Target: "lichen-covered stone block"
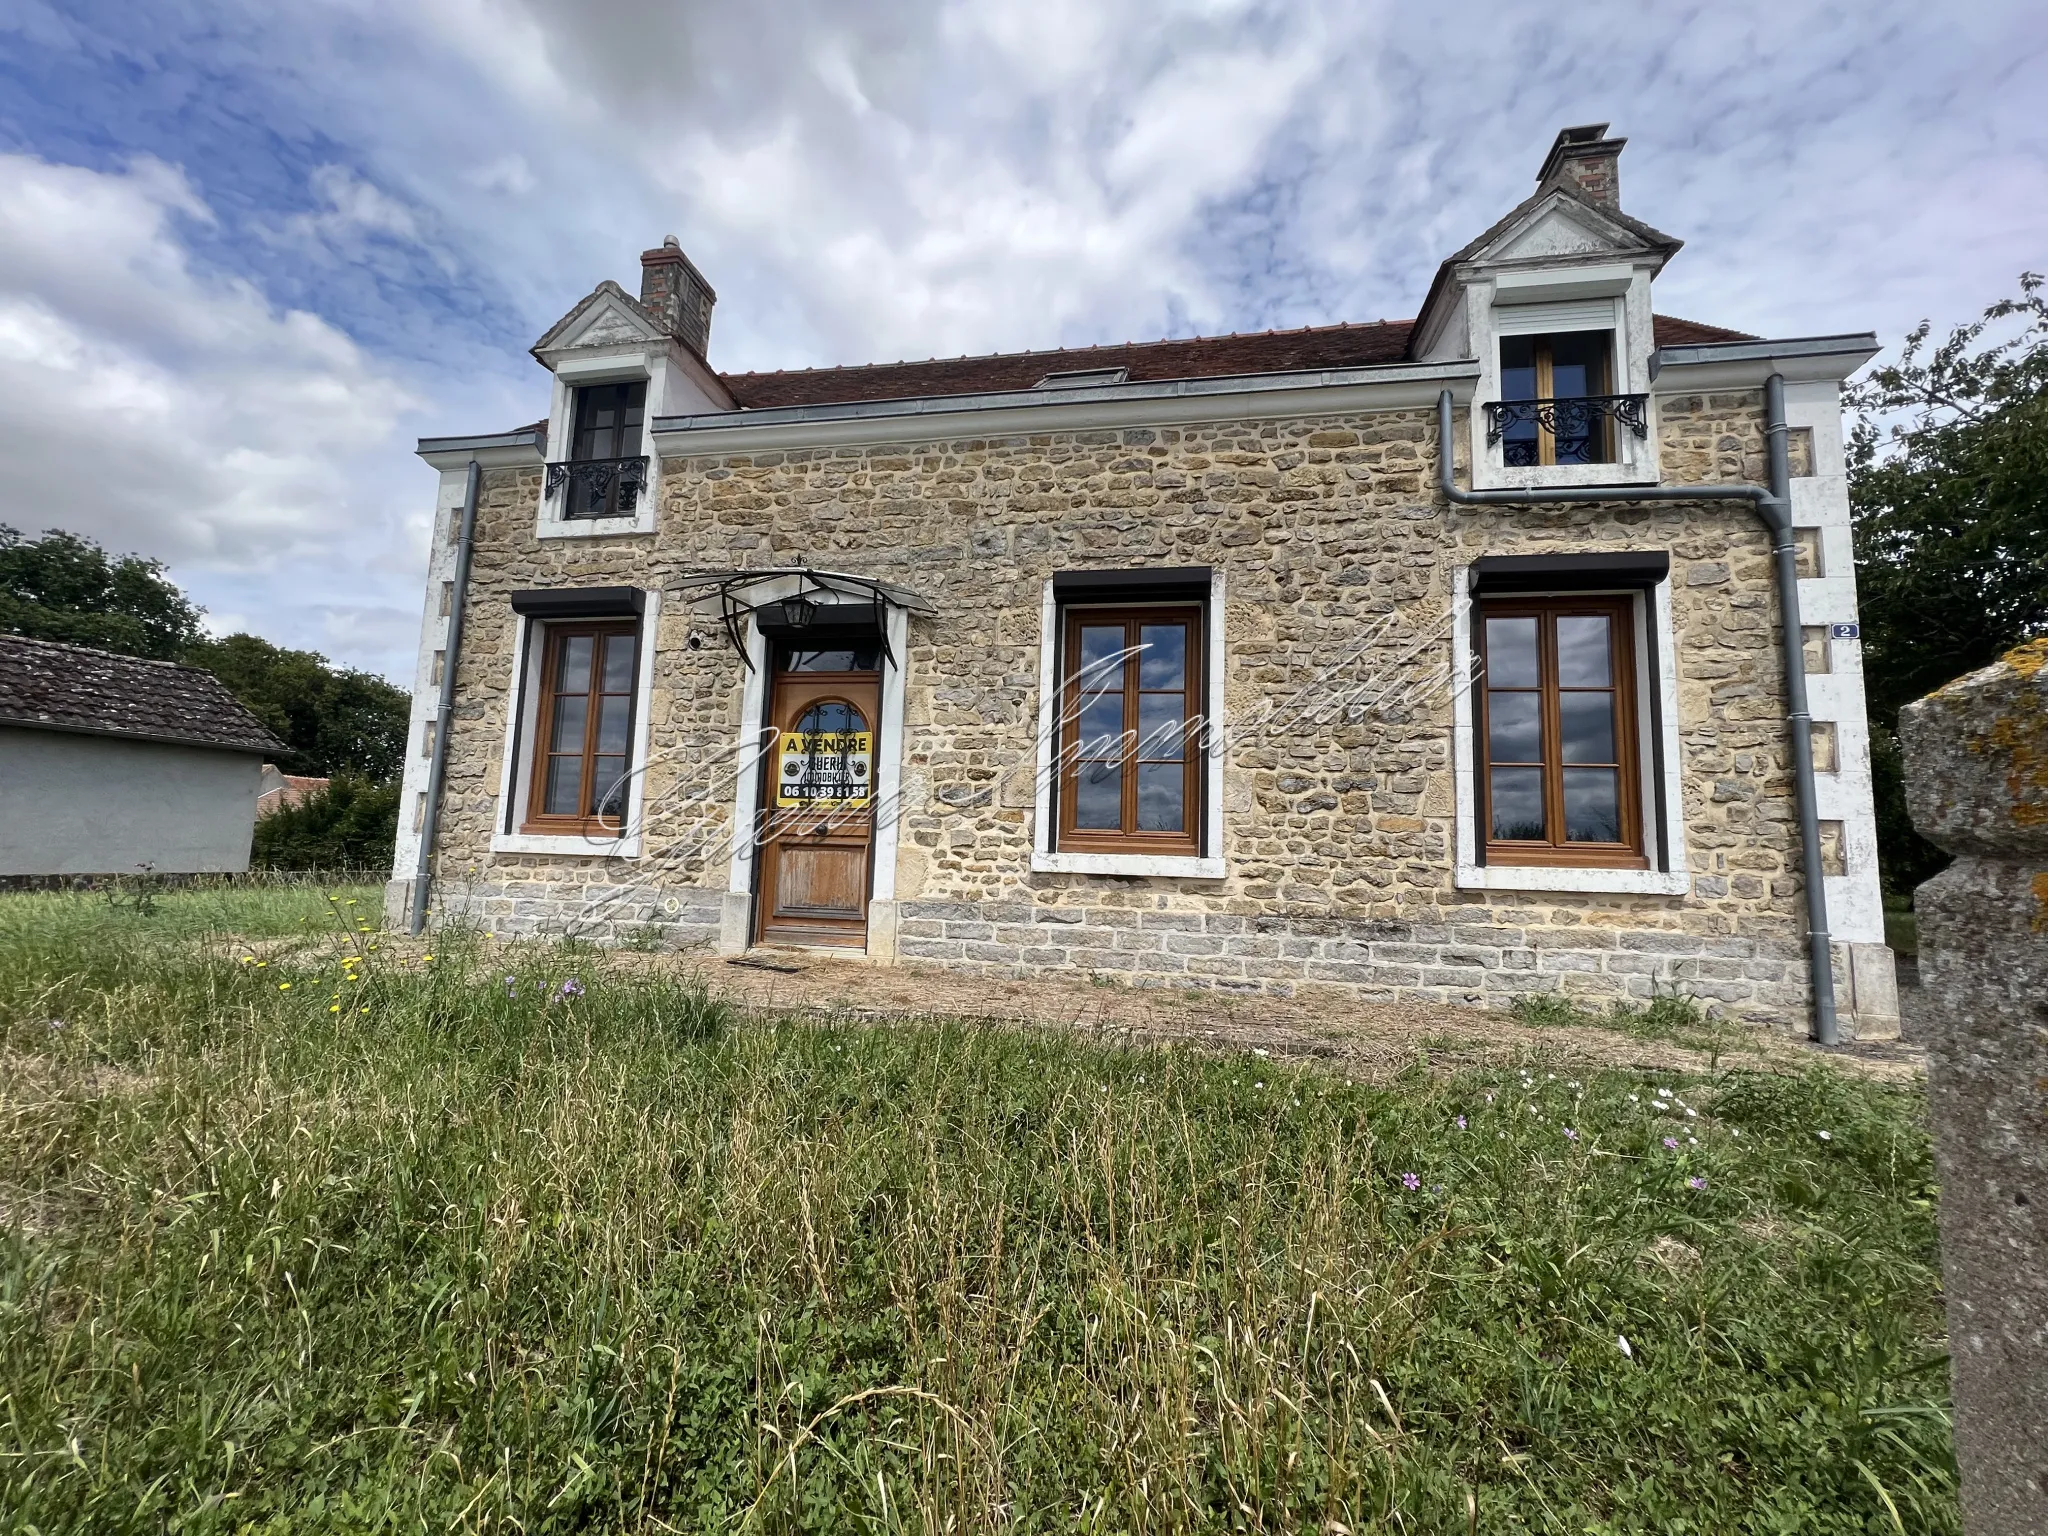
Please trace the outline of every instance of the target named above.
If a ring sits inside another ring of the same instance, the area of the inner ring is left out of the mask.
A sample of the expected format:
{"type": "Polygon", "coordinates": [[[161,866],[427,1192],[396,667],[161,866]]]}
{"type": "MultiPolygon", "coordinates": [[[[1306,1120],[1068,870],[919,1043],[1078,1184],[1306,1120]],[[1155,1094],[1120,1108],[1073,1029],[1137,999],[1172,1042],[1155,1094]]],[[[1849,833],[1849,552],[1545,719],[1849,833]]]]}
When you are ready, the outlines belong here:
{"type": "Polygon", "coordinates": [[[1916,892],[1930,1072],[1930,1104],[1941,1185],[1940,1218],[1964,1521],[1970,1536],[2017,1536],[2048,1531],[2048,671],[2048,641],[2040,641],[1909,706],[1901,714],[1909,803],[1918,830],[1957,856],[1956,863],[1916,892]]]}

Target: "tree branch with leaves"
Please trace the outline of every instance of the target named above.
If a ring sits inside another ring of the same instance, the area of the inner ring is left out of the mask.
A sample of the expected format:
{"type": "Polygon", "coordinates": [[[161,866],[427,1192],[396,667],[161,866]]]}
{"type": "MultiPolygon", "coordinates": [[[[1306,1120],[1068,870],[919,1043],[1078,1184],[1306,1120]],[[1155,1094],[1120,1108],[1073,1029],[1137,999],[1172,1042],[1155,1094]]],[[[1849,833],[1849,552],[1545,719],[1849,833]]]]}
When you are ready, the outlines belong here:
{"type": "Polygon", "coordinates": [[[1887,892],[1901,895],[1944,866],[1946,857],[1915,834],[1906,815],[1895,729],[1899,708],[2048,630],[2048,311],[2041,274],[2023,273],[2018,297],[2001,300],[1936,343],[1925,320],[1905,338],[1899,357],[1850,387],[1844,400],[1855,418],[1848,442],[1849,491],[1854,515],[1866,693],[1871,711],[1881,860],[1887,892]]]}

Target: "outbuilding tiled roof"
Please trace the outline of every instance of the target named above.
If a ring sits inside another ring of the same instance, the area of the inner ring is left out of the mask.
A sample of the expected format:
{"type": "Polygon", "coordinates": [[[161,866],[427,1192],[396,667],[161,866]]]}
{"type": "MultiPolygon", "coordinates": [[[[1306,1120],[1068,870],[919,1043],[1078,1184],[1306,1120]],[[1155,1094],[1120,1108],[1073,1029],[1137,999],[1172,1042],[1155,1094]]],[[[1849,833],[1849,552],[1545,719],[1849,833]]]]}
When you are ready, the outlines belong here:
{"type": "Polygon", "coordinates": [[[288,750],[212,673],[176,663],[138,658],[60,643],[0,634],[0,725],[23,726],[269,754],[288,750]]]}
{"type": "MultiPolygon", "coordinates": [[[[1131,383],[1379,365],[1406,361],[1413,320],[1399,320],[1176,340],[847,367],[719,375],[742,409],[959,395],[1031,389],[1049,374],[1124,368],[1131,383]]],[[[1654,332],[1658,346],[1753,339],[1740,331],[1657,315],[1654,332]]]]}

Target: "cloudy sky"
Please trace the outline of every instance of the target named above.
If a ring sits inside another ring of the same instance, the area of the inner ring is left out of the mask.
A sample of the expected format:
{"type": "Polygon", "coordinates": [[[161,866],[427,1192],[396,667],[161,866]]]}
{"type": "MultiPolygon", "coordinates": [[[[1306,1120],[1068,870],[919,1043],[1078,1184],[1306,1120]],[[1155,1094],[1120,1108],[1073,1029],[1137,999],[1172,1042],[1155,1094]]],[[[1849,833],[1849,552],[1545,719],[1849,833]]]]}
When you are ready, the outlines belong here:
{"type": "Polygon", "coordinates": [[[637,284],[637,252],[674,232],[719,291],[711,360],[726,370],[857,362],[1412,315],[1437,261],[1523,197],[1558,127],[1608,119],[1625,136],[1624,207],[1689,244],[1659,284],[1659,310],[1775,336],[1963,321],[2048,257],[2048,24],[2038,0],[1543,6],[1164,0],[787,0],[776,5],[660,0],[0,0],[0,504],[0,521],[32,533],[57,525],[163,559],[214,620],[401,678],[409,673],[434,476],[411,455],[417,436],[503,429],[543,414],[546,379],[524,349],[601,277],[637,284]]]}

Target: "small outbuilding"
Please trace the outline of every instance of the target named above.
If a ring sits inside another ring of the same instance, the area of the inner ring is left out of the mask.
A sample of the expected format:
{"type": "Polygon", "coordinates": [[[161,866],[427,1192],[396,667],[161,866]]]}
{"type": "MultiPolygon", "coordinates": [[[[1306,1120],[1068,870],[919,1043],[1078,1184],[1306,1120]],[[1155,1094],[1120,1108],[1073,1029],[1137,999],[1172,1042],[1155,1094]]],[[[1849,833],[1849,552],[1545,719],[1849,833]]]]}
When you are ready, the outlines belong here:
{"type": "Polygon", "coordinates": [[[285,746],[210,673],[193,667],[15,636],[0,636],[0,876],[129,874],[146,865],[156,873],[236,872],[247,869],[263,763],[285,746]]]}

